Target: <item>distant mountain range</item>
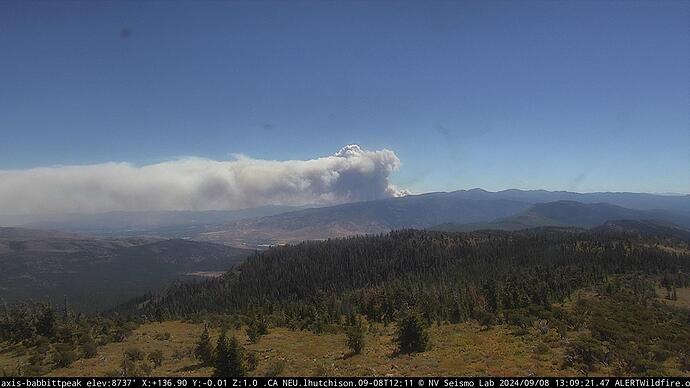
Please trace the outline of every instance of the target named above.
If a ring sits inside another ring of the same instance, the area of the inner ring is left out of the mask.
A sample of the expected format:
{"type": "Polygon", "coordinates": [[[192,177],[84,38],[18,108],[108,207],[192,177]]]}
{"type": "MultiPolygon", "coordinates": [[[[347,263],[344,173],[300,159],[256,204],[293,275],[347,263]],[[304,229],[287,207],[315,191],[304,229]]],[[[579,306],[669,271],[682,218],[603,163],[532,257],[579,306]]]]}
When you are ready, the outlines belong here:
{"type": "Polygon", "coordinates": [[[572,201],[557,201],[532,205],[529,209],[511,217],[501,218],[490,222],[461,224],[457,223],[445,223],[429,228],[434,230],[464,232],[487,229],[508,231],[547,226],[562,226],[586,228],[592,228],[612,220],[662,220],[690,228],[690,214],[665,210],[639,210],[626,208],[605,203],[583,203],[572,201]]]}
{"type": "Polygon", "coordinates": [[[638,210],[667,210],[675,212],[690,213],[690,195],[686,194],[672,195],[649,194],[645,193],[612,192],[579,193],[563,191],[529,190],[521,190],[513,189],[496,192],[489,192],[479,188],[468,190],[462,190],[449,193],[459,198],[472,199],[505,199],[533,204],[546,202],[567,201],[573,201],[583,203],[605,203],[638,210]]]}
{"type": "MultiPolygon", "coordinates": [[[[482,229],[516,230],[542,226],[572,226],[590,228],[610,220],[633,219],[654,219],[671,222],[684,227],[690,227],[690,195],[661,195],[637,193],[577,193],[561,191],[552,192],[543,190],[509,190],[494,192],[477,189],[441,192],[315,208],[300,208],[285,206],[268,206],[252,209],[225,211],[165,211],[59,215],[30,220],[24,224],[33,228],[50,229],[95,236],[150,236],[170,238],[186,238],[251,248],[274,244],[365,234],[381,233],[401,228],[430,228],[442,230],[467,231],[482,229]]],[[[2,218],[0,224],[16,223],[22,220],[2,218]]]]}
{"type": "Polygon", "coordinates": [[[63,296],[67,296],[72,306],[82,311],[91,311],[109,307],[129,298],[165,287],[174,280],[228,270],[233,264],[243,260],[252,251],[216,244],[176,239],[171,240],[148,238],[115,238],[107,239],[93,238],[59,232],[42,231],[17,228],[0,228],[0,296],[9,303],[29,299],[62,303],[63,296]]]}
{"type": "Polygon", "coordinates": [[[197,237],[202,240],[221,242],[239,246],[246,245],[250,246],[263,244],[292,242],[364,234],[383,233],[394,229],[411,228],[424,228],[444,222],[475,222],[486,221],[515,214],[529,207],[527,203],[504,199],[493,199],[489,200],[460,198],[453,193],[433,193],[404,197],[346,204],[334,206],[296,211],[265,217],[235,221],[214,231],[202,233],[197,237]]]}
{"type": "Polygon", "coordinates": [[[562,192],[508,190],[499,192],[489,192],[478,188],[445,193],[433,193],[302,210],[258,218],[238,220],[210,231],[198,234],[197,239],[239,245],[254,246],[262,244],[275,244],[314,239],[322,239],[360,234],[380,233],[403,228],[432,228],[442,230],[468,231],[482,229],[516,230],[541,226],[572,226],[590,228],[613,219],[658,219],[672,222],[686,227],[690,226],[690,196],[675,196],[629,193],[592,193],[586,194],[562,192]]]}

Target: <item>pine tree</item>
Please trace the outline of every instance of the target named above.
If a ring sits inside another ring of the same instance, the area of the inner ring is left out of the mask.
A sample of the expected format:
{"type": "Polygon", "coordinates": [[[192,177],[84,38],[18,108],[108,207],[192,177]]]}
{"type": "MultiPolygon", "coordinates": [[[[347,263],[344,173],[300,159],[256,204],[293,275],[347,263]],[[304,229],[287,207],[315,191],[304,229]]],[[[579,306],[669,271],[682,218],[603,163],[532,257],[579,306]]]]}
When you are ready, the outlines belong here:
{"type": "Polygon", "coordinates": [[[268,334],[268,328],[266,323],[262,317],[258,316],[253,318],[249,323],[246,332],[250,342],[253,343],[257,343],[261,336],[268,334]]]}
{"type": "Polygon", "coordinates": [[[244,350],[235,337],[233,336],[229,342],[224,331],[219,338],[216,350],[216,355],[214,377],[241,377],[246,375],[246,369],[244,357],[244,350]]]}
{"type": "Polygon", "coordinates": [[[353,354],[360,354],[364,345],[364,331],[361,322],[356,322],[349,327],[347,331],[347,344],[353,354]]]}
{"type": "Polygon", "coordinates": [[[483,290],[486,298],[487,307],[490,312],[496,312],[498,309],[498,297],[496,284],[493,279],[489,279],[483,286],[483,290]]]}
{"type": "Polygon", "coordinates": [[[50,306],[43,306],[40,314],[38,317],[35,325],[37,334],[45,337],[52,338],[56,335],[56,321],[55,314],[53,310],[50,306]]]}
{"type": "Polygon", "coordinates": [[[396,341],[401,353],[423,352],[427,349],[429,341],[429,336],[425,329],[423,321],[419,315],[414,313],[408,313],[399,321],[396,336],[396,341]]]}
{"type": "Polygon", "coordinates": [[[227,363],[229,372],[231,376],[241,377],[246,375],[246,369],[244,351],[243,347],[239,343],[234,335],[230,341],[228,349],[228,356],[227,363]]]}
{"type": "Polygon", "coordinates": [[[217,342],[215,353],[215,366],[214,377],[225,377],[230,376],[227,366],[228,354],[228,344],[226,334],[224,330],[223,330],[220,335],[217,342]]]}
{"type": "Polygon", "coordinates": [[[195,348],[194,355],[203,363],[201,364],[207,366],[213,364],[213,350],[210,341],[210,337],[207,325],[205,327],[203,331],[195,348]]]}

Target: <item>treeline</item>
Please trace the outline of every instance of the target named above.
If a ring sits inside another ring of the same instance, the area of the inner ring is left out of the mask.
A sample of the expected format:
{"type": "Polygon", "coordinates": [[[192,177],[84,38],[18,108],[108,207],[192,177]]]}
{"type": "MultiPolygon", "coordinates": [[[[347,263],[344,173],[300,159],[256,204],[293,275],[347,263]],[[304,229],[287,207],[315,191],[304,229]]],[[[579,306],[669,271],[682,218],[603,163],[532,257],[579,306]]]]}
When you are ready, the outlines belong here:
{"type": "Polygon", "coordinates": [[[303,243],[256,253],[241,265],[221,278],[199,283],[174,284],[163,296],[148,297],[129,306],[131,311],[159,319],[225,314],[264,315],[277,325],[318,331],[327,324],[338,324],[354,315],[364,315],[369,322],[393,322],[402,311],[416,310],[429,322],[461,322],[471,318],[491,319],[504,311],[563,302],[572,292],[585,286],[602,283],[612,275],[630,272],[664,275],[680,286],[688,283],[690,264],[688,255],[657,248],[643,239],[620,235],[544,230],[528,232],[484,232],[456,234],[410,230],[404,230],[382,235],[303,243]]]}

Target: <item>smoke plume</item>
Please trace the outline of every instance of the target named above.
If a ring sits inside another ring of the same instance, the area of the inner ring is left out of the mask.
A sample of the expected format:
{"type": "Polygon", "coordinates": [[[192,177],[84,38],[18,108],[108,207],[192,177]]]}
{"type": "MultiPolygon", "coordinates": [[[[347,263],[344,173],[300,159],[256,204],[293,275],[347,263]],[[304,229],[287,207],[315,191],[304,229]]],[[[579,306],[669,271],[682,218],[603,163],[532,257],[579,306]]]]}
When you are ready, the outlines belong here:
{"type": "Polygon", "coordinates": [[[356,145],[347,145],[333,155],[309,160],[259,160],[239,155],[228,161],[219,161],[197,158],[188,158],[141,166],[115,162],[91,165],[46,167],[21,170],[0,170],[0,214],[89,213],[106,211],[239,209],[271,204],[284,205],[331,204],[399,196],[407,194],[390,183],[389,176],[400,167],[400,160],[391,150],[367,151],[356,145]]]}

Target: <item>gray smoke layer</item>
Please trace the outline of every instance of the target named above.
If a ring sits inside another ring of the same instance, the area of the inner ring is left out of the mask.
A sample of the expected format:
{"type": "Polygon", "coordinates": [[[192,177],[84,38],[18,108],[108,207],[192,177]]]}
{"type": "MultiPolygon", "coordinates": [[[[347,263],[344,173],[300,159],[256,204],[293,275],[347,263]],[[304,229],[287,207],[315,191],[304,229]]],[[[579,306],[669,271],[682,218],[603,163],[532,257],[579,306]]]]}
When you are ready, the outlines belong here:
{"type": "Polygon", "coordinates": [[[287,161],[259,160],[240,155],[229,161],[218,161],[196,158],[189,158],[142,166],[134,166],[128,163],[106,163],[93,165],[48,167],[23,170],[0,170],[0,214],[82,213],[111,211],[240,209],[271,204],[284,205],[329,204],[400,196],[407,194],[390,183],[389,175],[400,167],[400,160],[391,150],[367,151],[356,145],[348,145],[333,155],[310,160],[291,160],[287,161]]]}

